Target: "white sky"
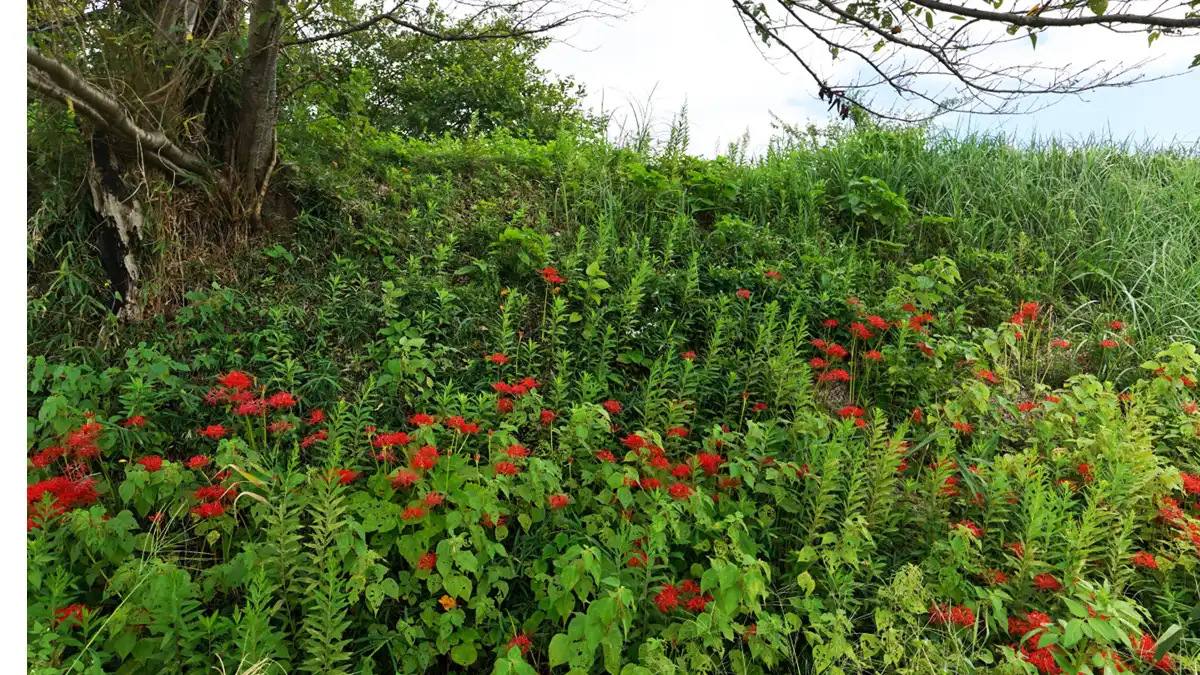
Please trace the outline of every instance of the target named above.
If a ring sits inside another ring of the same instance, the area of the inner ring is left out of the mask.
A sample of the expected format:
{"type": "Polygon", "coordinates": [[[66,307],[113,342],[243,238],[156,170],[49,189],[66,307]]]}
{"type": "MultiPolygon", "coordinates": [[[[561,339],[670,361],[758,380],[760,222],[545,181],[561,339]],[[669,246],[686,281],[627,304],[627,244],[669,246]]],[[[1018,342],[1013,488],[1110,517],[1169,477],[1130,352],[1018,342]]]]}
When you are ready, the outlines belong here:
{"type": "MultiPolygon", "coordinates": [[[[785,53],[771,52],[778,58],[768,63],[744,29],[730,0],[641,0],[640,10],[620,21],[580,23],[563,43],[552,44],[540,57],[541,64],[557,74],[572,75],[589,89],[588,103],[595,108],[632,110],[649,106],[660,133],[687,100],[692,152],[710,156],[749,131],[752,151],[764,148],[771,134],[771,111],[789,123],[822,122],[832,119],[816,96],[816,86],[785,53]]],[[[1089,94],[1085,100],[1069,97],[1038,113],[1014,117],[945,118],[941,124],[954,128],[1003,129],[1026,138],[1033,134],[1077,138],[1101,133],[1138,142],[1200,141],[1200,71],[1170,80],[1089,94]]],[[[1004,47],[1004,57],[1028,61],[1039,58],[1045,64],[1087,63],[1102,59],[1134,62],[1153,56],[1162,56],[1151,66],[1152,72],[1178,71],[1188,64],[1198,47],[1162,38],[1149,50],[1144,35],[1116,37],[1101,29],[1069,28],[1043,35],[1035,52],[1025,42],[1004,47]]],[[[823,52],[817,46],[796,44],[807,55],[823,52]]]]}

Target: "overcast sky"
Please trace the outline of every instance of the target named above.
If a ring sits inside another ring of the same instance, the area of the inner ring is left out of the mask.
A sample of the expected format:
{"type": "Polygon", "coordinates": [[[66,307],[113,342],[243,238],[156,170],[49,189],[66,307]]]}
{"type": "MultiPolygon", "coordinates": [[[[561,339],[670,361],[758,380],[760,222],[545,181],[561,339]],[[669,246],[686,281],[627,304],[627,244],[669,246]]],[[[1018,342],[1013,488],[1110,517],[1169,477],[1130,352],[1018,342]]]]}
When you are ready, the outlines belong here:
{"type": "MultiPolygon", "coordinates": [[[[641,10],[622,20],[578,25],[563,44],[554,44],[541,55],[542,64],[556,73],[573,76],[588,87],[590,106],[629,110],[648,105],[661,130],[687,100],[692,152],[710,156],[748,131],[752,149],[760,151],[771,137],[771,112],[790,123],[821,122],[831,119],[811,82],[794,63],[781,57],[769,63],[745,32],[729,0],[636,0],[641,10]]],[[[1200,71],[1180,77],[1133,87],[1092,93],[1083,98],[1064,98],[1046,110],[1015,117],[945,118],[940,124],[958,129],[1004,129],[1025,139],[1034,135],[1082,138],[1096,134],[1159,144],[1173,140],[1200,143],[1200,71]]],[[[1067,28],[1043,36],[1035,53],[1025,44],[1010,46],[1016,58],[1039,59],[1046,63],[1084,63],[1100,59],[1135,61],[1159,55],[1150,72],[1178,71],[1192,59],[1185,45],[1163,39],[1148,50],[1144,35],[1120,38],[1090,29],[1067,28]]]]}

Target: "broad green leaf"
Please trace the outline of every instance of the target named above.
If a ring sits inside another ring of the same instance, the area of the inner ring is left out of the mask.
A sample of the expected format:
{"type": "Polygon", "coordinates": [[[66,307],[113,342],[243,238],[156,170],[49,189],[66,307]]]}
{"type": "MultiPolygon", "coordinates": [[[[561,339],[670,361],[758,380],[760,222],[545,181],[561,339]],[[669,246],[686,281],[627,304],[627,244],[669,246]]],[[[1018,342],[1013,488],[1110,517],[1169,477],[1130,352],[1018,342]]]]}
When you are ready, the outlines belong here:
{"type": "Polygon", "coordinates": [[[1184,632],[1181,626],[1177,624],[1172,624],[1163,634],[1158,641],[1153,661],[1159,661],[1176,645],[1183,636],[1184,632]]]}
{"type": "Polygon", "coordinates": [[[1108,0],[1088,0],[1088,7],[1097,15],[1103,15],[1107,9],[1108,5],[1108,0]]]}
{"type": "Polygon", "coordinates": [[[455,646],[451,651],[451,657],[454,662],[463,666],[468,666],[473,664],[477,658],[477,650],[473,644],[468,643],[455,646]]]}
{"type": "Polygon", "coordinates": [[[558,633],[551,640],[548,650],[549,665],[552,667],[567,663],[570,653],[570,641],[566,634],[558,633]]]}

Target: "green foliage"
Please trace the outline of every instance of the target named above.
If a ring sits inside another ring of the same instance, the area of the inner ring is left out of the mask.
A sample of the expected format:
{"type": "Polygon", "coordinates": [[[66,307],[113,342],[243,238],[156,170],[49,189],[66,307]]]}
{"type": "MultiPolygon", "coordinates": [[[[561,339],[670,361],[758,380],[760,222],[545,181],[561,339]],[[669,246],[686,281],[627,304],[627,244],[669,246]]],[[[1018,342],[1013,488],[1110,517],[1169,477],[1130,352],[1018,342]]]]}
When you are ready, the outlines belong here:
{"type": "MultiPolygon", "coordinates": [[[[28,661],[32,672],[429,672],[1026,672],[1046,654],[1064,669],[1110,657],[1141,667],[1163,644],[1182,668],[1196,663],[1195,478],[1200,466],[1194,384],[1200,369],[1189,305],[1144,286],[1125,257],[1102,268],[1116,287],[1077,272],[1102,261],[1097,236],[1137,238],[1144,221],[1092,222],[1119,212],[1106,184],[1066,154],[932,143],[920,133],[867,129],[820,147],[794,147],[751,163],[629,151],[565,133],[544,144],[507,134],[411,141],[352,127],[292,126],[282,151],[310,167],[290,180],[301,208],[294,229],[237,257],[237,283],[212,279],[191,289],[179,310],[138,326],[105,326],[101,338],[51,317],[54,298],[81,298],[66,280],[31,302],[27,428],[30,468],[28,661]],[[250,398],[287,391],[296,397],[257,412],[214,391],[214,377],[234,369],[254,375],[250,398]],[[992,193],[1003,172],[1042,164],[1063,195],[1026,182],[1017,205],[992,193]],[[1042,211],[1078,199],[1089,218],[1054,225],[1042,211]],[[1011,629],[1035,610],[1052,618],[1040,637],[1011,629]],[[58,494],[61,477],[79,492],[68,504],[58,494]],[[971,199],[945,191],[948,179],[970,188],[971,199]],[[229,432],[220,440],[199,433],[219,423],[229,432]],[[996,172],[945,170],[972,162],[996,172]]],[[[1153,231],[1181,240],[1194,192],[1154,183],[1162,170],[1194,181],[1191,159],[1108,159],[1136,190],[1179,197],[1147,208],[1172,222],[1153,231]]],[[[1154,268],[1186,289],[1188,269],[1154,268]]]]}

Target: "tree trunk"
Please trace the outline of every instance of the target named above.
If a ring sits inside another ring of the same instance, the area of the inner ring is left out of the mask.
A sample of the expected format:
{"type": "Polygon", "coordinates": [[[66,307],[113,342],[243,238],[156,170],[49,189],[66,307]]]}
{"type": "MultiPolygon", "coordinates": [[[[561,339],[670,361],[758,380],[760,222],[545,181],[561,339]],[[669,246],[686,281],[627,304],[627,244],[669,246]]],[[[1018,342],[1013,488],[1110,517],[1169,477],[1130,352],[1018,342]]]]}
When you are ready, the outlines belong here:
{"type": "Polygon", "coordinates": [[[122,319],[137,323],[142,317],[142,307],[140,295],[140,268],[137,262],[137,244],[142,234],[143,206],[126,187],[125,172],[103,131],[95,131],[91,138],[91,160],[88,167],[87,180],[95,211],[100,221],[98,246],[101,261],[109,280],[108,307],[122,319]]]}
{"type": "Polygon", "coordinates": [[[287,0],[252,0],[250,8],[247,56],[242,77],[239,122],[234,151],[235,191],[255,219],[274,165],[276,149],[275,132],[278,111],[277,64],[283,30],[283,11],[287,0]]]}

